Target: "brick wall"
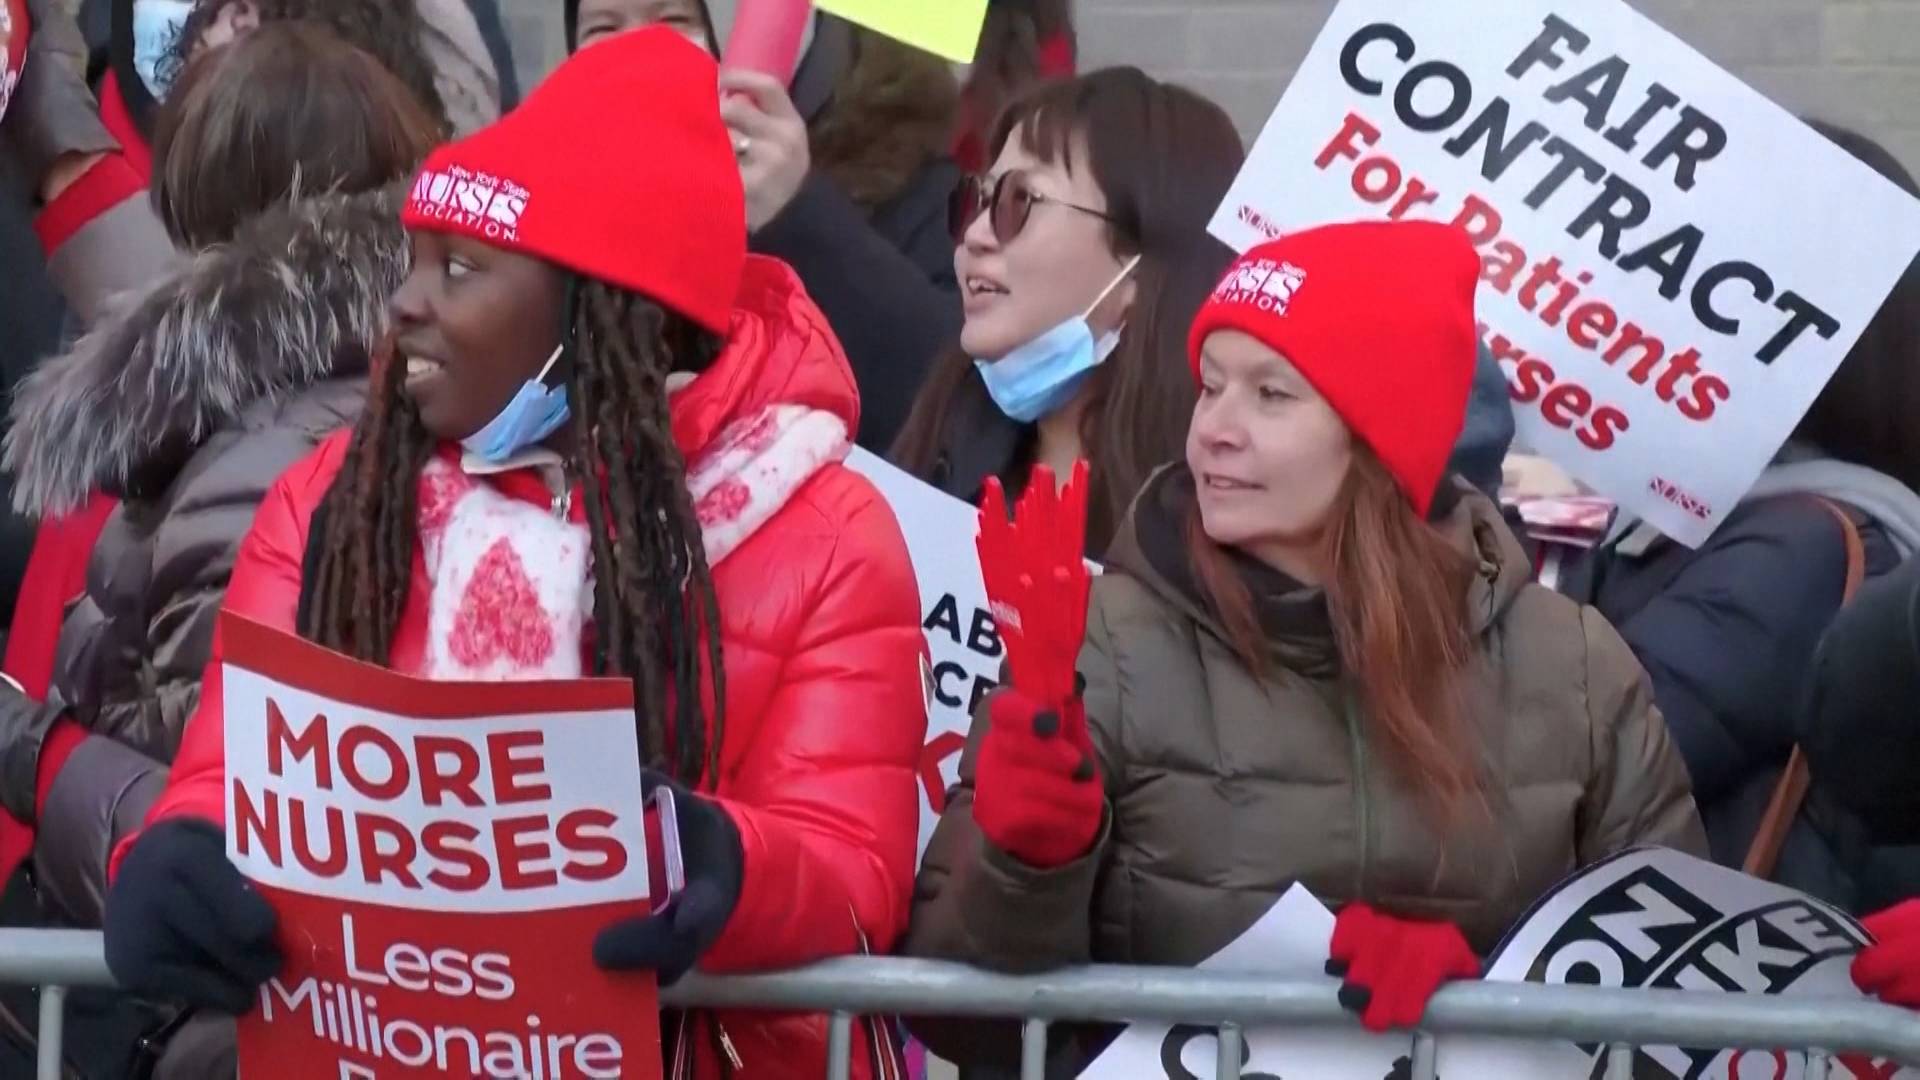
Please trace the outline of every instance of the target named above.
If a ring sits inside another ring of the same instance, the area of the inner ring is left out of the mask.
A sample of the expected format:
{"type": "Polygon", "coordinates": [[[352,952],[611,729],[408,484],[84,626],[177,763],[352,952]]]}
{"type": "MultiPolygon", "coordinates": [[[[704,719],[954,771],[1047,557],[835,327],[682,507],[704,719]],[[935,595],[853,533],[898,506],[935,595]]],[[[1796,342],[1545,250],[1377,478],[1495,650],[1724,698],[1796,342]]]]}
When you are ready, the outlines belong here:
{"type": "MultiPolygon", "coordinates": [[[[1784,106],[1857,127],[1887,144],[1912,168],[1920,172],[1920,0],[1633,0],[1635,6],[1784,106]]],[[[1256,132],[1333,6],[1333,0],[1077,0],[1083,55],[1088,64],[1132,63],[1206,93],[1225,107],[1249,136],[1256,132]]],[[[523,78],[529,84],[561,54],[558,0],[502,0],[514,31],[523,78]]],[[[1477,3],[1481,0],[1406,0],[1410,3],[1477,3]]]]}

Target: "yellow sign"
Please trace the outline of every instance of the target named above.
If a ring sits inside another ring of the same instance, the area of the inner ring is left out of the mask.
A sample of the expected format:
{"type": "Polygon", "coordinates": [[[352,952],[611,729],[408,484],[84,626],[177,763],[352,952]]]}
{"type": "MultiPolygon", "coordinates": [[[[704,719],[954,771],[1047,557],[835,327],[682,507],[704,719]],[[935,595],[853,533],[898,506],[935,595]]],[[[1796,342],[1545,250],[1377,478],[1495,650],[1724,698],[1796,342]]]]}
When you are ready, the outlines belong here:
{"type": "Polygon", "coordinates": [[[887,36],[958,63],[971,63],[975,55],[989,0],[815,0],[818,8],[887,36]]]}

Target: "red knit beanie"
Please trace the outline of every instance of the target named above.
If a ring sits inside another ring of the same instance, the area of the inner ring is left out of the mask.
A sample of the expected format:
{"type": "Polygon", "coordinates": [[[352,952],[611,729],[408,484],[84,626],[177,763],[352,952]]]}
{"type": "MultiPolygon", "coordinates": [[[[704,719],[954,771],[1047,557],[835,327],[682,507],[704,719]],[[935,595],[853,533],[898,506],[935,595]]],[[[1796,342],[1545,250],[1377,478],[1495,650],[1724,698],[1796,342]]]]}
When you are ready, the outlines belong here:
{"type": "Polygon", "coordinates": [[[29,29],[25,0],[0,0],[0,117],[4,115],[23,68],[29,29]]]}
{"type": "Polygon", "coordinates": [[[651,28],[625,33],[567,59],[510,114],[467,138],[433,151],[415,179],[401,219],[409,229],[445,231],[541,258],[597,280],[646,296],[717,333],[726,333],[746,254],[746,215],[741,178],[730,135],[719,117],[718,68],[709,55],[668,28],[651,28]]]}
{"type": "Polygon", "coordinates": [[[1189,358],[1197,381],[1203,344],[1216,330],[1239,329],[1285,356],[1389,470],[1421,516],[1427,515],[1454,445],[1463,428],[1476,357],[1474,298],[1481,262],[1463,231],[1435,222],[1407,221],[1332,225],[1302,231],[1252,249],[1236,262],[1199,312],[1189,338],[1189,358]]]}

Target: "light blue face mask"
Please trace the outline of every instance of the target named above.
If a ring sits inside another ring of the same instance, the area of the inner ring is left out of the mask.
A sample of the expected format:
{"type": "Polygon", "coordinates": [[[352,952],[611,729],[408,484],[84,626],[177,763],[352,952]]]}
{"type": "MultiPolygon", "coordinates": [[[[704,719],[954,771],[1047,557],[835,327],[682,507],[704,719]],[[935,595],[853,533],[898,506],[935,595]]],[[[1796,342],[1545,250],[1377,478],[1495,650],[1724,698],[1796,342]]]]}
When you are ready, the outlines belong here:
{"type": "Polygon", "coordinates": [[[1087,319],[1132,272],[1141,258],[1136,254],[1083,313],[1066,320],[995,361],[975,359],[975,364],[991,397],[1006,416],[1021,423],[1033,423],[1067,405],[1093,371],[1118,347],[1119,332],[1110,332],[1097,340],[1087,319]]]}
{"type": "Polygon", "coordinates": [[[152,97],[157,101],[164,100],[171,85],[173,72],[160,70],[170,56],[181,29],[194,7],[192,0],[134,0],[132,23],[134,67],[152,97]]]}
{"type": "Polygon", "coordinates": [[[571,416],[565,386],[549,387],[543,382],[564,350],[564,343],[556,347],[537,376],[523,384],[499,414],[475,433],[461,440],[463,449],[489,464],[499,465],[523,450],[540,443],[560,427],[571,416]]]}

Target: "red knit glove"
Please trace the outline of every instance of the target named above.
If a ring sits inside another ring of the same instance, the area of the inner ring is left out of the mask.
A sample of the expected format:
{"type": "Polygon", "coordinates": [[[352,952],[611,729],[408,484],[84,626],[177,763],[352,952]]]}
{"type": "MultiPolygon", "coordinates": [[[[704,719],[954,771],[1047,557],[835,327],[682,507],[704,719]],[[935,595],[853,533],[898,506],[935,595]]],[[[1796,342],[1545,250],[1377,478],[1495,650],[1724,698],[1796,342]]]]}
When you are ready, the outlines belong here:
{"type": "Polygon", "coordinates": [[[1342,1006],[1360,1014],[1364,1027],[1376,1032],[1417,1026],[1433,993],[1446,981],[1481,977],[1481,964],[1457,927],[1449,923],[1402,920],[1381,914],[1362,903],[1352,903],[1340,911],[1332,938],[1327,973],[1345,978],[1339,994],[1342,1006]]]}
{"type": "Polygon", "coordinates": [[[989,842],[1025,864],[1040,869],[1055,869],[1083,857],[1092,847],[1103,818],[1103,792],[1081,701],[1077,693],[1062,710],[1049,709],[1012,687],[1002,687],[989,701],[989,729],[983,738],[975,769],[973,818],[989,842]]]}
{"type": "Polygon", "coordinates": [[[1864,920],[1863,925],[1877,942],[1857,955],[1851,970],[1854,981],[1861,990],[1893,1005],[1920,1010],[1920,900],[1910,900],[1900,905],[1864,920]]]}

